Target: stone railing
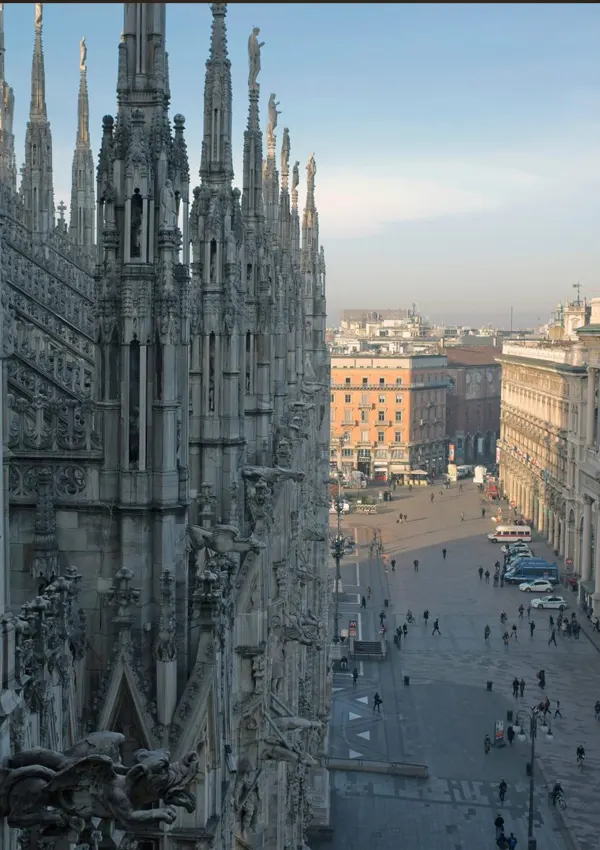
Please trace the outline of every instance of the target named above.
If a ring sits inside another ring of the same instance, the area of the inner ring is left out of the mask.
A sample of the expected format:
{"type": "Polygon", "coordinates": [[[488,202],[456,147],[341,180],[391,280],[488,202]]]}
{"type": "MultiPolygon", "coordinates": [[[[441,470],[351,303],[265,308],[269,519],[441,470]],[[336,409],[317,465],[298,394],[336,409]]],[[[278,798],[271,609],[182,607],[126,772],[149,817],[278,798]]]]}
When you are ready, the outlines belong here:
{"type": "Polygon", "coordinates": [[[97,455],[101,454],[101,441],[96,422],[96,411],[93,404],[82,404],[72,400],[63,403],[44,399],[39,396],[34,397],[33,401],[15,397],[9,394],[7,398],[8,416],[8,445],[15,456],[24,455],[29,456],[33,453],[56,454],[64,456],[65,452],[97,455]]]}
{"type": "Polygon", "coordinates": [[[567,343],[559,343],[553,344],[549,342],[545,343],[536,341],[503,343],[502,355],[526,359],[542,360],[551,363],[575,366],[584,366],[584,350],[567,343]]]}

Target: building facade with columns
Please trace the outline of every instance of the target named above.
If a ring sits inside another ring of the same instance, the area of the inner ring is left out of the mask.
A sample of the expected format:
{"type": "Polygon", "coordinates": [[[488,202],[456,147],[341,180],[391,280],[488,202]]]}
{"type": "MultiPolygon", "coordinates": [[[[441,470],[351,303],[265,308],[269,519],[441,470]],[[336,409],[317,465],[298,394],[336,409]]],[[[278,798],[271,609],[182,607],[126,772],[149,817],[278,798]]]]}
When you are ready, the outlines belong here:
{"type": "Polygon", "coordinates": [[[585,410],[587,395],[587,372],[583,346],[571,341],[547,342],[524,341],[505,343],[499,360],[502,366],[501,425],[498,444],[501,486],[504,493],[536,530],[546,537],[557,555],[578,563],[580,558],[578,529],[582,527],[584,504],[578,487],[577,466],[585,433],[585,410]]]}

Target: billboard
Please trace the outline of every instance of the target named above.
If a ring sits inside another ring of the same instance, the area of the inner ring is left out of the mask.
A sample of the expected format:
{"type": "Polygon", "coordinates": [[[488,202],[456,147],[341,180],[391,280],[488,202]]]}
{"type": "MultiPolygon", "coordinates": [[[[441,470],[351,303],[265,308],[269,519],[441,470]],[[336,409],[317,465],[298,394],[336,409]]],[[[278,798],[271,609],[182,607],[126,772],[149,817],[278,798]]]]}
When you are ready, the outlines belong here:
{"type": "Polygon", "coordinates": [[[454,462],[455,458],[455,448],[454,444],[450,443],[449,445],[448,458],[449,462],[454,462]]]}

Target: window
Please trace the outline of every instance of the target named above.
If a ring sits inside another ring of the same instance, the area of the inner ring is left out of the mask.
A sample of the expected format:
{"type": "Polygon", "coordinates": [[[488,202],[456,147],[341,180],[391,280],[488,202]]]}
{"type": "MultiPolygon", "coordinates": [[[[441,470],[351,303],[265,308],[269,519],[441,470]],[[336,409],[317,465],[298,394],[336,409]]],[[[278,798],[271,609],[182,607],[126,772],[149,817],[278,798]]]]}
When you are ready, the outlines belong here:
{"type": "Polygon", "coordinates": [[[385,378],[383,377],[381,378],[379,378],[379,384],[381,385],[385,385],[385,378]]]}
{"type": "Polygon", "coordinates": [[[350,409],[345,409],[344,412],[344,422],[346,423],[350,423],[353,421],[352,410],[350,409]]]}
{"type": "Polygon", "coordinates": [[[351,383],[351,379],[350,377],[346,377],[345,379],[345,383],[346,385],[350,385],[351,383]]]}
{"type": "Polygon", "coordinates": [[[332,392],[331,397],[331,402],[332,404],[335,400],[334,394],[332,392]]]}
{"type": "Polygon", "coordinates": [[[392,451],[392,458],[395,459],[401,459],[405,457],[405,453],[404,450],[400,450],[396,449],[392,451]]]}
{"type": "Polygon", "coordinates": [[[354,449],[350,448],[343,448],[342,451],[342,457],[353,457],[354,453],[354,449]]]}
{"type": "Polygon", "coordinates": [[[395,411],[395,421],[398,422],[402,422],[402,411],[397,411],[399,410],[395,411]]]}
{"type": "Polygon", "coordinates": [[[363,377],[362,380],[362,384],[363,386],[367,386],[368,384],[368,379],[367,377],[363,377]]]}
{"type": "Polygon", "coordinates": [[[387,450],[385,449],[376,449],[375,453],[375,457],[380,458],[386,458],[387,456],[387,450]]]}
{"type": "Polygon", "coordinates": [[[351,403],[351,395],[346,393],[344,399],[345,403],[351,403]]]}
{"type": "Polygon", "coordinates": [[[361,410],[361,422],[365,423],[368,422],[368,415],[367,411],[363,410],[361,410]]]}
{"type": "Polygon", "coordinates": [[[364,442],[368,442],[369,440],[369,432],[370,431],[366,430],[361,432],[361,441],[364,442]]]}
{"type": "Polygon", "coordinates": [[[384,422],[385,420],[385,411],[381,410],[379,411],[378,412],[378,421],[380,422],[384,422]]]}
{"type": "Polygon", "coordinates": [[[384,395],[379,395],[379,403],[381,404],[385,404],[386,400],[386,396],[384,395]]]}
{"type": "Polygon", "coordinates": [[[402,395],[397,394],[396,397],[396,404],[402,404],[402,395]]]}
{"type": "Polygon", "coordinates": [[[396,385],[398,386],[402,385],[402,377],[396,377],[396,385]]]}
{"type": "Polygon", "coordinates": [[[381,443],[385,442],[385,432],[383,431],[378,431],[377,440],[381,443]]]}
{"type": "Polygon", "coordinates": [[[397,442],[402,442],[402,432],[400,431],[396,431],[394,435],[394,441],[397,442]]]}
{"type": "Polygon", "coordinates": [[[361,393],[361,405],[369,405],[369,396],[367,393],[363,393],[362,395],[361,393]]]}

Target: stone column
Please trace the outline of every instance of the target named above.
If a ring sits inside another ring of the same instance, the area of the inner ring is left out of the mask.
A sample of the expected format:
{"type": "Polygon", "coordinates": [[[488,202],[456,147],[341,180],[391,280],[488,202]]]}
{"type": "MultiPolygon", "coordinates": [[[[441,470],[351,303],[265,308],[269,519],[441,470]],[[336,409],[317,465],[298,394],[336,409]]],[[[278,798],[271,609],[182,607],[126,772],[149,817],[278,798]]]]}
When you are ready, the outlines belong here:
{"type": "Polygon", "coordinates": [[[559,544],[559,519],[558,515],[554,509],[553,514],[553,532],[552,547],[555,552],[558,552],[559,544]]]}
{"type": "Polygon", "coordinates": [[[594,566],[594,576],[595,584],[593,596],[593,606],[596,612],[598,611],[600,600],[600,517],[600,510],[597,504],[596,530],[595,537],[594,566]]]}
{"type": "Polygon", "coordinates": [[[594,430],[595,408],[595,395],[597,375],[597,370],[592,367],[588,368],[587,389],[586,429],[586,445],[590,447],[594,445],[596,437],[594,430]]]}
{"type": "Polygon", "coordinates": [[[537,531],[543,535],[544,532],[545,503],[540,499],[538,499],[538,508],[537,527],[537,531]]]}
{"type": "Polygon", "coordinates": [[[582,551],[580,556],[581,560],[581,578],[582,582],[589,581],[591,577],[591,543],[592,515],[591,511],[592,501],[587,495],[584,495],[583,526],[583,532],[582,551]]]}

